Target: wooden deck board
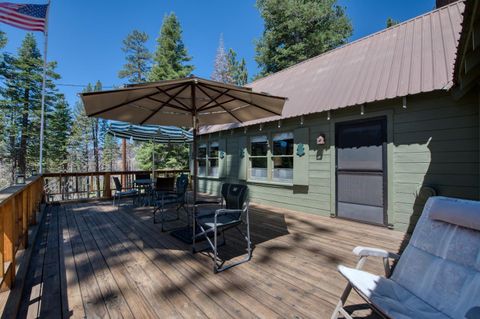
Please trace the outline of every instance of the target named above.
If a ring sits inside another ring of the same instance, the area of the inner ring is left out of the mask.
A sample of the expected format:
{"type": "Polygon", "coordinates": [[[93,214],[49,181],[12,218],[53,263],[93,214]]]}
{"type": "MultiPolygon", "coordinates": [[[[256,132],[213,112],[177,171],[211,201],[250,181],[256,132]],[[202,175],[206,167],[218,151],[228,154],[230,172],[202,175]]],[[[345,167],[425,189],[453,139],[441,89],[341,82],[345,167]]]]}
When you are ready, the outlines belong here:
{"type": "MultiPolygon", "coordinates": [[[[125,206],[118,210],[106,202],[63,204],[48,211],[38,246],[35,250],[23,298],[19,317],[64,318],[284,318],[320,318],[329,317],[346,283],[336,270],[338,263],[354,266],[356,259],[350,252],[357,245],[380,247],[397,252],[404,238],[403,234],[383,228],[263,206],[253,205],[251,210],[252,238],[255,247],[251,261],[216,275],[212,273],[212,261],[206,253],[191,254],[190,247],[160,231],[160,224],[153,224],[150,209],[125,206]]],[[[222,247],[222,255],[236,258],[244,253],[244,242],[239,234],[234,231],[227,233],[227,245],[222,247]]],[[[382,273],[382,262],[371,259],[365,267],[369,272],[382,273]]],[[[358,318],[374,317],[369,310],[355,313],[358,318]]],[[[364,303],[354,292],[349,303],[364,303]]]]}

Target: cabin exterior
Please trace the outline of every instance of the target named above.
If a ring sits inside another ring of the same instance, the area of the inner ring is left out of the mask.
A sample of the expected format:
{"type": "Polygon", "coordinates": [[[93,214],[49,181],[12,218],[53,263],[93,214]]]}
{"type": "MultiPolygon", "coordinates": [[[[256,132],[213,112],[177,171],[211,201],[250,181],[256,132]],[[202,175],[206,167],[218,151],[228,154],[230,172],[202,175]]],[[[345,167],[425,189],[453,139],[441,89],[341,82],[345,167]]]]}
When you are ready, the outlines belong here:
{"type": "Polygon", "coordinates": [[[480,200],[479,134],[480,126],[479,110],[480,106],[478,62],[479,50],[478,31],[478,8],[466,7],[462,0],[301,63],[249,84],[252,88],[288,98],[282,116],[238,125],[205,127],[202,131],[198,150],[199,176],[199,191],[217,195],[223,182],[240,181],[249,185],[251,201],[319,215],[338,217],[391,227],[403,231],[412,231],[428,196],[437,195],[480,200]]]}

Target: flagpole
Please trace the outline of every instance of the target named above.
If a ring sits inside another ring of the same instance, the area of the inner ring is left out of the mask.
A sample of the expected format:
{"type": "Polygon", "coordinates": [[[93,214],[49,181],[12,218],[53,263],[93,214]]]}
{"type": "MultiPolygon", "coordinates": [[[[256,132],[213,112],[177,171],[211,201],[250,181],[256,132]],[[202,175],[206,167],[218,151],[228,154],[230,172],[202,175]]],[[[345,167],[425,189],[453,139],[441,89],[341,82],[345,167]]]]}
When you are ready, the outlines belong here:
{"type": "Polygon", "coordinates": [[[48,37],[48,28],[49,16],[48,18],[50,7],[50,0],[49,0],[46,15],[45,25],[44,38],[44,50],[43,73],[42,85],[41,104],[41,112],[40,135],[40,151],[39,158],[39,173],[42,174],[43,172],[43,152],[44,130],[44,124],[45,102],[46,79],[47,63],[47,59],[48,37]]]}

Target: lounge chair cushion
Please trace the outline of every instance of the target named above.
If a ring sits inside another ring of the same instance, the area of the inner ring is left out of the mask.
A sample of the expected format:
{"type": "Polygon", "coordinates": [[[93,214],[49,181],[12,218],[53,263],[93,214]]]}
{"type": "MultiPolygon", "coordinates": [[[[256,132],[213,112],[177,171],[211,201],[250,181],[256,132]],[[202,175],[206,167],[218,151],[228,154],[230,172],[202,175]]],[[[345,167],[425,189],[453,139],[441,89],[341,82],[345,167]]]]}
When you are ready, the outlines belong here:
{"type": "MultiPolygon", "coordinates": [[[[480,231],[441,220],[437,220],[431,217],[439,218],[439,210],[445,208],[443,215],[456,214],[455,221],[466,220],[474,213],[480,211],[480,202],[440,197],[432,197],[427,202],[410,241],[390,278],[438,310],[453,318],[465,318],[467,314],[480,310],[480,231]]],[[[441,218],[451,220],[449,216],[441,218]]],[[[479,312],[476,318],[480,318],[479,312]]]]}
{"type": "Polygon", "coordinates": [[[392,280],[363,271],[343,266],[338,266],[339,272],[351,283],[353,287],[368,299],[370,303],[383,313],[393,318],[404,319],[408,318],[429,319],[437,318],[440,319],[448,319],[449,317],[434,308],[392,280]]]}
{"type": "Polygon", "coordinates": [[[452,224],[480,231],[480,209],[478,203],[472,201],[468,201],[456,199],[451,199],[448,201],[437,201],[433,203],[430,209],[430,219],[442,221],[452,224]]]}

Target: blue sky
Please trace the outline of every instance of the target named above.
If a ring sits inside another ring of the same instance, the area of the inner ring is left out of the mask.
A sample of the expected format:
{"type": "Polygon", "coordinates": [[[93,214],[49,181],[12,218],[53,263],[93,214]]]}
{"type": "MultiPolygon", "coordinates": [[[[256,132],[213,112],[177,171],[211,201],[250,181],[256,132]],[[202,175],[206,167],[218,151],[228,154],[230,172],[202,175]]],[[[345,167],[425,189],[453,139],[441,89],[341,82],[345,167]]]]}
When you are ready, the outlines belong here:
{"type": "MultiPolygon", "coordinates": [[[[48,59],[58,61],[57,70],[63,78],[57,83],[82,85],[99,80],[106,86],[122,85],[125,81],[117,77],[118,71],[124,63],[124,56],[120,49],[123,38],[134,28],[147,32],[150,37],[148,46],[152,52],[155,47],[155,40],[159,32],[163,16],[172,11],[176,13],[182,25],[185,45],[193,58],[192,63],[196,68],[193,73],[198,76],[208,78],[212,71],[214,59],[220,33],[223,33],[226,48],[233,48],[239,56],[246,59],[250,75],[257,73],[257,67],[254,57],[254,41],[260,37],[263,31],[263,22],[255,6],[255,0],[210,0],[206,1],[188,0],[166,0],[158,1],[138,0],[134,1],[52,0],[49,29],[48,59]]],[[[339,4],[345,7],[347,14],[352,21],[354,31],[351,41],[365,36],[385,28],[385,21],[389,17],[399,21],[404,21],[434,9],[435,0],[404,0],[400,1],[384,0],[339,0],[339,4]]],[[[0,29],[7,33],[9,41],[5,51],[16,52],[26,32],[1,23],[0,29]]],[[[83,89],[78,87],[59,86],[60,91],[64,93],[72,107],[77,99],[76,94],[83,89]]],[[[36,32],[40,47],[43,51],[43,37],[41,33],[36,32]]],[[[31,3],[45,3],[45,1],[32,0],[31,3]]]]}

